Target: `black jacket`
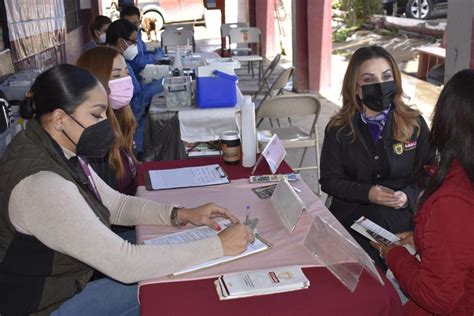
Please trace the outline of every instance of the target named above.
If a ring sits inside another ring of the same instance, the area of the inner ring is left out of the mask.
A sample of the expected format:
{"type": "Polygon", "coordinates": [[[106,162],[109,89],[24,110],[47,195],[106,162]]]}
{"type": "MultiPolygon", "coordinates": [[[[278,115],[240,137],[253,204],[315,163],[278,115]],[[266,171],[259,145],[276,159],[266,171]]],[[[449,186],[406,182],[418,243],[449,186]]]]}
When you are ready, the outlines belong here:
{"type": "Polygon", "coordinates": [[[352,142],[353,135],[348,135],[350,130],[347,126],[337,134],[339,127],[326,128],[321,157],[321,177],[320,181],[323,191],[332,196],[333,200],[330,209],[339,220],[360,205],[371,204],[368,198],[369,191],[372,186],[378,184],[406,193],[409,202],[408,207],[412,210],[420,191],[414,184],[414,176],[417,171],[427,159],[428,149],[429,129],[424,119],[420,116],[418,120],[420,127],[420,134],[415,130],[409,143],[403,144],[393,139],[393,111],[390,111],[382,135],[382,139],[375,144],[366,125],[357,113],[352,121],[355,131],[356,139],[352,142]]]}

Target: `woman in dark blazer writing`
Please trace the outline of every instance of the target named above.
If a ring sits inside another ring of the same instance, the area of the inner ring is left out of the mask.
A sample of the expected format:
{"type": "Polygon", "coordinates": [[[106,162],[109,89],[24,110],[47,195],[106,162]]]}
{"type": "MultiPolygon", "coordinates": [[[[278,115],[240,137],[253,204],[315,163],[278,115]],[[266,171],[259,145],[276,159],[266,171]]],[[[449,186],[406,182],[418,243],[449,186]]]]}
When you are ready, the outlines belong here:
{"type": "Polygon", "coordinates": [[[355,220],[363,216],[392,232],[397,233],[409,230],[412,225],[413,206],[420,192],[414,182],[414,176],[420,162],[425,161],[427,155],[428,127],[418,111],[407,106],[402,99],[403,92],[401,82],[401,74],[393,57],[383,47],[371,46],[358,49],[352,57],[345,75],[342,89],[343,105],[341,109],[330,121],[326,129],[321,158],[321,183],[323,191],[334,198],[329,209],[343,225],[352,233],[354,237],[376,262],[381,267],[385,267],[377,252],[370,245],[367,239],[349,229],[355,220]]]}

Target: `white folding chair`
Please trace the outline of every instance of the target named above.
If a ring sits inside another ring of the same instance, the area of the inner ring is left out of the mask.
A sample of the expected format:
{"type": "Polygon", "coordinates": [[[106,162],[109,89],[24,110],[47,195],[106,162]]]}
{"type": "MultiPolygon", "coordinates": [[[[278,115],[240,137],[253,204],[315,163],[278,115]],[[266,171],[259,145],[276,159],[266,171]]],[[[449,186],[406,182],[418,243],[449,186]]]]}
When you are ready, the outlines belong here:
{"type": "Polygon", "coordinates": [[[184,29],[182,30],[171,29],[169,30],[167,29],[161,33],[161,46],[166,53],[168,53],[168,47],[174,47],[181,46],[192,45],[193,51],[195,50],[194,34],[192,31],[184,29]]]}
{"type": "MultiPolygon", "coordinates": [[[[229,33],[231,29],[238,28],[243,28],[248,27],[248,24],[243,22],[238,22],[234,23],[228,23],[222,24],[220,29],[221,33],[221,38],[225,40],[223,41],[224,45],[221,48],[221,56],[224,56],[224,50],[226,50],[228,46],[229,38],[229,33]]],[[[230,46],[228,50],[230,54],[230,46]]]]}
{"type": "MultiPolygon", "coordinates": [[[[272,128],[268,130],[257,130],[258,134],[263,134],[267,140],[276,133],[282,142],[284,147],[288,149],[295,148],[304,148],[301,159],[297,168],[292,168],[297,171],[316,169],[316,192],[319,196],[321,193],[319,182],[319,141],[317,131],[317,123],[320,112],[321,106],[320,102],[314,94],[294,94],[292,95],[284,95],[272,97],[260,105],[257,111],[256,118],[261,120],[264,118],[273,119],[277,119],[278,127],[272,128]],[[314,115],[309,133],[290,123],[288,126],[281,126],[279,122],[279,118],[304,117],[314,115]],[[314,147],[315,151],[315,166],[302,167],[303,163],[308,147],[314,147]]],[[[267,144],[262,142],[260,148],[267,144]]]]}
{"type": "Polygon", "coordinates": [[[230,29],[229,33],[230,45],[234,44],[238,45],[236,49],[231,49],[232,54],[234,58],[240,62],[248,62],[249,73],[251,69],[252,77],[254,77],[254,73],[253,62],[259,62],[259,72],[258,77],[260,80],[263,67],[262,47],[261,42],[261,32],[259,28],[253,27],[239,27],[237,28],[230,29]],[[238,46],[245,43],[245,53],[248,55],[235,55],[235,53],[243,52],[238,46]],[[256,52],[257,50],[257,54],[252,54],[252,45],[257,45],[256,52]]]}
{"type": "Polygon", "coordinates": [[[283,90],[287,84],[294,72],[294,67],[289,67],[281,72],[278,76],[276,80],[271,84],[270,88],[266,92],[263,98],[260,102],[260,104],[264,103],[267,98],[271,98],[271,97],[283,94],[283,90]]]}
{"type": "Polygon", "coordinates": [[[270,64],[265,70],[263,73],[261,78],[258,83],[259,88],[253,97],[256,98],[259,94],[263,92],[267,93],[270,89],[271,85],[270,84],[270,78],[273,73],[275,69],[278,65],[281,58],[281,54],[278,53],[274,58],[270,64]]]}

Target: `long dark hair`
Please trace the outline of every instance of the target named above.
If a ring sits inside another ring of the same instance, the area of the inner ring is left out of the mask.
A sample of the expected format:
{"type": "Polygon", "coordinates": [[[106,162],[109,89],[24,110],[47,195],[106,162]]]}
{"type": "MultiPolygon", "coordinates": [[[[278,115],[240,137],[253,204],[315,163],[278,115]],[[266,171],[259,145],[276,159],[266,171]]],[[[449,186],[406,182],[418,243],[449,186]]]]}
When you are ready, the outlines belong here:
{"type": "Polygon", "coordinates": [[[137,27],[127,20],[123,19],[120,19],[113,22],[108,28],[106,34],[106,38],[107,44],[112,45],[117,45],[118,39],[122,38],[126,40],[131,36],[133,32],[137,32],[137,27]]]}
{"type": "Polygon", "coordinates": [[[23,118],[28,119],[35,117],[39,119],[44,115],[52,112],[57,109],[61,109],[70,114],[74,113],[75,109],[87,98],[87,93],[100,84],[96,78],[87,71],[82,68],[68,64],[60,64],[44,72],[37,77],[27,96],[20,105],[20,114],[23,118]]]}
{"type": "Polygon", "coordinates": [[[339,127],[338,133],[347,126],[349,129],[349,135],[352,135],[352,140],[355,140],[354,128],[352,125],[352,119],[356,114],[362,110],[356,100],[357,82],[360,66],[365,62],[372,59],[381,58],[385,59],[392,68],[393,77],[397,87],[397,93],[394,99],[395,107],[394,114],[393,135],[396,140],[402,142],[409,142],[414,131],[419,131],[420,127],[417,119],[421,113],[404,103],[402,98],[403,92],[401,80],[401,74],[396,61],[390,53],[382,47],[374,45],[372,46],[362,47],[356,50],[352,56],[344,77],[342,91],[343,105],[340,111],[334,116],[330,120],[328,127],[339,127]]]}
{"type": "Polygon", "coordinates": [[[474,93],[473,89],[474,85],[474,70],[464,70],[457,73],[447,82],[440,95],[434,110],[431,132],[430,135],[431,151],[436,154],[439,168],[434,176],[430,177],[424,192],[420,200],[420,205],[424,203],[428,198],[432,194],[437,190],[442,183],[453,161],[457,159],[469,177],[472,183],[474,183],[474,93]]]}

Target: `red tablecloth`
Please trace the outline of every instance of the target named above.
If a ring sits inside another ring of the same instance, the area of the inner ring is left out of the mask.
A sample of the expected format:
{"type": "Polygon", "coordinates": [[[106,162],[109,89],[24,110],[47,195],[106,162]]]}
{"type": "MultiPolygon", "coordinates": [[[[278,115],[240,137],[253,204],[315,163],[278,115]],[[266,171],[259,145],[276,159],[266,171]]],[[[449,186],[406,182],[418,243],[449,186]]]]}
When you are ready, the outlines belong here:
{"type": "MultiPolygon", "coordinates": [[[[140,287],[139,295],[141,315],[278,315],[402,315],[402,308],[398,295],[388,280],[384,276],[385,286],[381,285],[365,271],[362,274],[356,291],[352,293],[346,288],[325,268],[305,268],[304,272],[311,282],[310,288],[306,290],[263,296],[225,301],[219,301],[212,279],[181,282],[176,282],[144,285],[140,287]]],[[[142,164],[139,169],[138,185],[144,185],[143,172],[148,170],[195,166],[218,163],[225,169],[231,179],[244,178],[250,176],[251,168],[244,168],[240,166],[229,166],[224,164],[221,157],[215,158],[202,158],[177,161],[151,162],[142,164]]],[[[258,168],[256,174],[269,174],[267,163],[262,162],[258,168]]],[[[282,173],[291,172],[291,168],[284,162],[277,172],[282,173]]]]}
{"type": "Polygon", "coordinates": [[[308,289],[292,292],[225,301],[219,301],[213,282],[215,280],[203,280],[183,282],[175,282],[156,285],[147,285],[140,288],[141,316],[161,315],[273,315],[359,315],[363,316],[380,315],[402,315],[402,308],[399,298],[391,284],[385,279],[386,285],[382,286],[366,272],[363,273],[356,291],[352,293],[346,288],[325,268],[304,268],[304,272],[312,284],[308,289]]]}

